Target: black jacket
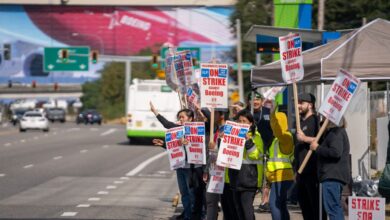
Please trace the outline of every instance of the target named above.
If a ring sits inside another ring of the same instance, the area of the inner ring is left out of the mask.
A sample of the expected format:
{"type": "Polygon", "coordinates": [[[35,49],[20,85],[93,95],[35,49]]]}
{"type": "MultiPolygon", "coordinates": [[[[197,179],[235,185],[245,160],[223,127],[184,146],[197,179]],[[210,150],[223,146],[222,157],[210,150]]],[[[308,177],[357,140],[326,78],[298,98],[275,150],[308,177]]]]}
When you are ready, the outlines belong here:
{"type": "Polygon", "coordinates": [[[349,183],[351,178],[349,157],[350,151],[350,147],[348,137],[345,128],[335,127],[327,130],[323,136],[322,140],[320,141],[320,145],[316,150],[318,162],[318,177],[320,182],[327,180],[336,180],[341,182],[345,184],[349,183]]]}
{"type": "MultiPolygon", "coordinates": [[[[256,191],[258,187],[257,188],[258,178],[258,174],[257,165],[255,164],[242,164],[241,168],[240,170],[232,169],[228,169],[228,173],[230,182],[230,187],[235,191],[256,191]]],[[[252,148],[254,144],[252,140],[250,139],[245,142],[245,148],[248,149],[252,148]]]]}

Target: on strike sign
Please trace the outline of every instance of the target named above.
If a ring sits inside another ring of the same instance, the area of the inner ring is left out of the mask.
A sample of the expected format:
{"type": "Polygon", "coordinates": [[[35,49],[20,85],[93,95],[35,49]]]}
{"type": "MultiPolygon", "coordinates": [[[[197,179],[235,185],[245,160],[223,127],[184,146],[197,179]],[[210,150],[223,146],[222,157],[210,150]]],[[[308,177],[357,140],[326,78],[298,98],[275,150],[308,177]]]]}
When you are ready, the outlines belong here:
{"type": "Polygon", "coordinates": [[[224,127],[224,133],[218,153],[217,165],[224,167],[240,170],[242,164],[243,154],[246,136],[250,126],[245,124],[241,124],[230,121],[227,121],[224,127]]]}
{"type": "Polygon", "coordinates": [[[338,73],[337,77],[334,82],[324,101],[321,105],[319,112],[335,124],[338,125],[345,111],[353,96],[356,92],[360,84],[360,80],[351,74],[341,68],[338,73]]]}
{"type": "Polygon", "coordinates": [[[188,163],[193,164],[206,164],[205,131],[205,126],[204,122],[187,122],[184,124],[185,128],[185,133],[186,139],[189,143],[190,144],[186,145],[187,159],[188,163]]]}
{"type": "Polygon", "coordinates": [[[209,155],[211,163],[210,162],[209,179],[207,187],[207,192],[211,193],[222,194],[223,194],[225,179],[225,168],[220,166],[218,166],[215,164],[217,156],[216,152],[214,152],[210,151],[210,155],[209,155]]]}
{"type": "Polygon", "coordinates": [[[374,220],[385,219],[385,198],[365,197],[358,197],[350,196],[348,205],[349,211],[349,220],[374,220]]]}
{"type": "Polygon", "coordinates": [[[171,128],[166,131],[165,140],[166,144],[166,148],[168,152],[168,154],[170,165],[171,170],[173,170],[184,167],[186,162],[186,158],[185,151],[183,146],[182,139],[184,136],[184,128],[185,127],[181,126],[179,127],[171,128]]]}
{"type": "Polygon", "coordinates": [[[201,63],[201,108],[228,108],[228,65],[226,64],[201,63]]]}
{"type": "Polygon", "coordinates": [[[299,34],[290,34],[290,35],[279,37],[279,41],[281,61],[282,75],[284,81],[289,84],[302,80],[304,76],[303,60],[301,52],[302,52],[302,46],[301,39],[299,34]]]}

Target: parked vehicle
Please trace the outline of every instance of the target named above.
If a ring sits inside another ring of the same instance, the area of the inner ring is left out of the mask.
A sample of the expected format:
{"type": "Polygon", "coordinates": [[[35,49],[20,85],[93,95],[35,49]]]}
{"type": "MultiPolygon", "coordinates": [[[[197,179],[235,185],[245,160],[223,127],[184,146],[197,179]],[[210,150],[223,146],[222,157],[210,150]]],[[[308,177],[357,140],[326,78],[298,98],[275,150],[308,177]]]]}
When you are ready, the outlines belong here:
{"type": "Polygon", "coordinates": [[[66,113],[64,109],[60,108],[49,108],[45,110],[47,119],[51,121],[52,122],[57,121],[61,121],[59,122],[64,123],[66,120],[66,113]]]}
{"type": "Polygon", "coordinates": [[[23,116],[28,110],[29,109],[22,108],[18,108],[20,109],[16,109],[12,110],[11,122],[15,127],[16,125],[17,124],[18,124],[20,120],[23,116]]]}
{"type": "Polygon", "coordinates": [[[102,119],[102,117],[100,113],[99,113],[94,109],[87,109],[89,110],[84,110],[84,111],[80,113],[76,119],[76,123],[78,124],[82,123],[87,124],[92,124],[96,123],[100,125],[101,125],[102,119]]]}
{"type": "Polygon", "coordinates": [[[44,132],[48,132],[49,130],[49,124],[48,120],[44,115],[44,114],[37,111],[27,111],[20,120],[20,123],[19,128],[20,132],[24,132],[28,129],[34,129],[43,130],[44,132]]]}

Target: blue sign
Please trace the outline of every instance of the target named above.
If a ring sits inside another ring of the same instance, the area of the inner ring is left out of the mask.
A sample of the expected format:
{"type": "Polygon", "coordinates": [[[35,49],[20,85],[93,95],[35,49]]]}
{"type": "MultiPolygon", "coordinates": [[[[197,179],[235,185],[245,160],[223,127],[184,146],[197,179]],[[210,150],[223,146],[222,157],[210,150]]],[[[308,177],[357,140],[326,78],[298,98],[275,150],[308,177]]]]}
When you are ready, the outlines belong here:
{"type": "Polygon", "coordinates": [[[178,131],[177,134],[176,139],[181,139],[184,135],[183,131],[181,130],[182,131],[178,131]]]}
{"type": "Polygon", "coordinates": [[[166,136],[166,142],[172,141],[171,140],[172,138],[171,133],[167,133],[166,136]]]}
{"type": "Polygon", "coordinates": [[[185,133],[186,135],[190,135],[191,133],[190,127],[189,126],[185,126],[185,133]]]}
{"type": "Polygon", "coordinates": [[[201,77],[206,77],[204,78],[209,77],[210,73],[210,70],[208,69],[201,69],[201,77]]]}
{"type": "Polygon", "coordinates": [[[352,93],[354,93],[354,91],[355,91],[357,86],[354,82],[350,82],[350,85],[348,87],[348,91],[352,93]]]}
{"type": "Polygon", "coordinates": [[[247,131],[248,133],[248,129],[241,128],[239,132],[239,135],[238,136],[242,138],[245,138],[246,136],[247,131]]]}
{"type": "Polygon", "coordinates": [[[227,69],[220,68],[218,71],[218,77],[226,78],[227,76],[227,69]]]}
{"type": "Polygon", "coordinates": [[[226,134],[230,134],[232,129],[232,126],[230,125],[225,125],[224,128],[224,133],[226,134]]]}
{"type": "Polygon", "coordinates": [[[295,38],[294,41],[294,48],[300,48],[301,46],[301,42],[300,38],[295,38]]]}
{"type": "Polygon", "coordinates": [[[199,126],[198,129],[198,135],[205,135],[205,127],[203,126],[199,126]]]}

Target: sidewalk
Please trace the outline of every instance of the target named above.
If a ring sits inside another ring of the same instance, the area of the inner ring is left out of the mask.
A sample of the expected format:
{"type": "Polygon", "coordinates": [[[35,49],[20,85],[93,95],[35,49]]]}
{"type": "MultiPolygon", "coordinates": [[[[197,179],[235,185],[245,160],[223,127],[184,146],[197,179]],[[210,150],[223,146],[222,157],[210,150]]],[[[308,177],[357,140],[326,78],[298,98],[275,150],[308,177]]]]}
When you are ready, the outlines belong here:
{"type": "MultiPolygon", "coordinates": [[[[255,219],[268,220],[272,220],[271,213],[269,212],[265,212],[261,213],[258,208],[261,201],[260,194],[257,194],[255,198],[254,205],[255,215],[255,219]]],[[[290,216],[290,220],[303,220],[299,206],[293,208],[289,208],[290,216]]],[[[180,214],[183,210],[181,202],[180,204],[179,202],[178,207],[175,208],[174,214],[175,215],[170,218],[172,220],[176,219],[176,216],[180,215],[180,214]]],[[[218,215],[218,220],[223,220],[223,214],[221,210],[218,215]]]]}

